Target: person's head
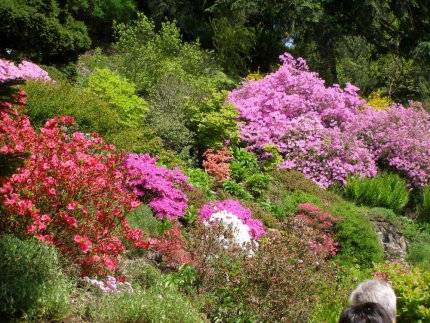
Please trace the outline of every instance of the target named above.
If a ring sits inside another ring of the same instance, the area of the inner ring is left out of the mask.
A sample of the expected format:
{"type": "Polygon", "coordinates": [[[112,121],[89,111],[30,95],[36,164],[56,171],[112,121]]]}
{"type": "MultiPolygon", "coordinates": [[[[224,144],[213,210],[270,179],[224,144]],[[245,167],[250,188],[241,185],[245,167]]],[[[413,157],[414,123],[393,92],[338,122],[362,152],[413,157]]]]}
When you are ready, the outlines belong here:
{"type": "Polygon", "coordinates": [[[378,303],[388,314],[392,322],[394,322],[396,317],[396,297],[394,292],[390,285],[382,280],[373,279],[371,280],[367,280],[359,284],[359,286],[351,293],[350,300],[352,305],[356,305],[366,303],[378,303]]]}
{"type": "Polygon", "coordinates": [[[339,319],[339,323],[392,323],[391,317],[383,307],[377,303],[368,302],[349,306],[346,308],[342,314],[339,319]]]}

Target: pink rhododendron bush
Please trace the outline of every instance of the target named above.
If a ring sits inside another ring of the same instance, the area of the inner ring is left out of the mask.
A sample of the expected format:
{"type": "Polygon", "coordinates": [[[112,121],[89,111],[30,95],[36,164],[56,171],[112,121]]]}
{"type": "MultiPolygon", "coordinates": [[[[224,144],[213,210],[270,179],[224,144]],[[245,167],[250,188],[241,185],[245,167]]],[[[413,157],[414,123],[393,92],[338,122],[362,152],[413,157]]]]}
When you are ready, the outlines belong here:
{"type": "Polygon", "coordinates": [[[399,171],[407,177],[411,186],[416,187],[421,187],[429,184],[430,174],[430,114],[423,110],[422,106],[415,102],[411,102],[411,108],[406,108],[400,105],[395,105],[385,110],[368,110],[359,115],[356,119],[349,127],[349,132],[357,137],[362,139],[365,144],[379,162],[399,171]]]}
{"type": "Polygon", "coordinates": [[[188,206],[188,199],[181,189],[188,189],[192,190],[193,188],[188,182],[188,178],[184,175],[180,169],[176,167],[171,169],[156,165],[157,157],[151,158],[149,154],[129,154],[126,158],[124,165],[127,169],[127,186],[131,187],[134,192],[144,203],[148,203],[154,212],[157,218],[161,219],[176,220],[183,215],[188,206]]]}
{"type": "Polygon", "coordinates": [[[47,72],[42,69],[37,65],[28,61],[23,61],[18,65],[16,65],[12,62],[4,59],[0,59],[0,82],[3,82],[14,79],[40,79],[48,81],[52,80],[51,79],[47,72]]]}
{"type": "Polygon", "coordinates": [[[267,235],[260,220],[250,218],[253,215],[251,210],[241,205],[238,201],[232,200],[226,200],[224,201],[216,201],[203,205],[199,212],[201,220],[211,224],[222,223],[225,225],[231,225],[235,239],[240,245],[246,244],[252,240],[259,240],[262,236],[267,235]]]}
{"type": "Polygon", "coordinates": [[[125,249],[123,242],[127,240],[140,248],[146,248],[147,244],[142,231],[130,228],[124,216],[141,203],[136,200],[135,194],[124,190],[125,178],[121,170],[123,159],[121,154],[115,152],[115,147],[104,143],[95,133],[89,138],[78,132],[67,134],[67,129],[73,122],[73,118],[69,117],[49,119],[39,133],[31,126],[28,117],[13,107],[1,111],[0,130],[0,151],[21,159],[22,165],[16,169],[13,175],[2,178],[2,185],[0,189],[2,217],[0,219],[0,230],[23,235],[34,236],[40,240],[56,245],[62,253],[74,263],[80,265],[83,275],[94,274],[103,275],[116,270],[120,253],[125,249]]]}
{"type": "Polygon", "coordinates": [[[327,187],[336,182],[346,183],[347,175],[375,176],[377,172],[377,164],[383,162],[407,175],[411,184],[417,186],[427,183],[430,175],[429,151],[430,137],[430,121],[428,113],[423,111],[396,105],[385,111],[375,111],[357,94],[358,88],[348,84],[343,90],[337,85],[325,88],[324,81],[315,73],[309,71],[305,61],[299,58],[295,60],[291,55],[285,54],[280,57],[283,64],[279,70],[260,80],[251,80],[244,83],[242,88],[231,91],[227,99],[239,110],[242,123],[240,130],[241,139],[249,144],[248,149],[258,152],[268,145],[276,145],[283,156],[282,168],[299,170],[322,187],[327,187]]]}

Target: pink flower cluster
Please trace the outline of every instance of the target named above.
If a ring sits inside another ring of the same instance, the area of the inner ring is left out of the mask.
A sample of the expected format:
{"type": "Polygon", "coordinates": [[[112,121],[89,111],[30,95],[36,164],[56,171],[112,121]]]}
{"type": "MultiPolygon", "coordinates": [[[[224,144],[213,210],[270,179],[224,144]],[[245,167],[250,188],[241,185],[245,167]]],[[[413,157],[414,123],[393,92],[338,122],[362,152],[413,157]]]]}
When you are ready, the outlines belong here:
{"type": "Polygon", "coordinates": [[[374,155],[375,160],[397,170],[406,176],[409,180],[409,184],[414,187],[421,187],[427,185],[430,179],[430,114],[423,110],[420,106],[415,103],[411,102],[411,108],[406,108],[401,105],[395,105],[385,110],[368,110],[359,115],[356,119],[348,128],[348,132],[363,140],[367,147],[374,155]]]}
{"type": "Polygon", "coordinates": [[[81,266],[83,274],[94,273],[100,275],[115,271],[120,253],[124,251],[123,240],[129,240],[137,247],[147,247],[143,231],[130,228],[125,218],[129,212],[140,204],[133,193],[124,191],[123,187],[125,180],[120,168],[122,161],[122,155],[114,152],[115,147],[103,144],[103,140],[94,133],[92,139],[86,139],[83,134],[76,132],[70,135],[62,131],[74,122],[73,117],[62,117],[48,120],[39,133],[31,126],[28,117],[13,107],[1,110],[0,129],[0,151],[23,160],[22,166],[16,169],[14,174],[3,179],[0,194],[2,209],[0,220],[0,230],[25,235],[30,235],[57,246],[61,252],[73,262],[81,266]]]}
{"type": "Polygon", "coordinates": [[[338,127],[330,128],[326,128],[321,122],[316,113],[311,113],[289,120],[286,124],[286,130],[280,141],[284,144],[284,151],[285,159],[280,166],[281,168],[298,170],[304,174],[322,187],[326,188],[335,182],[346,184],[346,179],[349,174],[357,174],[372,177],[376,175],[377,169],[374,158],[373,153],[365,147],[362,141],[352,136],[348,132],[344,132],[338,127]]]}
{"type": "Polygon", "coordinates": [[[340,220],[327,213],[311,203],[303,203],[298,206],[298,214],[294,218],[295,221],[302,222],[312,230],[315,237],[309,242],[312,250],[321,255],[328,256],[335,256],[338,250],[338,243],[334,241],[331,236],[331,232],[333,228],[334,223],[340,220]]]}
{"type": "Polygon", "coordinates": [[[86,282],[97,287],[101,290],[106,293],[122,293],[126,292],[132,295],[134,291],[130,283],[126,282],[122,282],[116,279],[115,277],[108,275],[105,280],[99,281],[101,280],[91,279],[87,276],[83,278],[86,282]]]}
{"type": "Polygon", "coordinates": [[[151,158],[149,154],[130,154],[126,157],[124,165],[127,170],[127,185],[132,188],[134,192],[143,202],[148,203],[155,213],[156,217],[160,219],[166,218],[170,220],[175,220],[183,215],[188,206],[188,199],[181,189],[194,189],[188,182],[188,179],[179,168],[170,169],[156,165],[157,157],[151,158]]]}
{"type": "Polygon", "coordinates": [[[52,80],[51,79],[47,72],[42,69],[37,65],[28,61],[22,61],[17,67],[13,62],[2,59],[0,59],[0,82],[3,82],[14,79],[40,79],[48,81],[52,80]]]}
{"type": "Polygon", "coordinates": [[[209,221],[212,215],[216,213],[224,210],[230,213],[235,215],[248,227],[249,233],[254,240],[259,240],[261,237],[267,235],[260,220],[251,218],[252,214],[251,210],[241,205],[238,201],[232,200],[225,200],[223,201],[215,201],[208,204],[203,205],[199,212],[200,216],[199,218],[203,221],[209,221]]]}
{"type": "Polygon", "coordinates": [[[275,144],[285,159],[281,167],[300,171],[323,187],[327,187],[336,182],[345,183],[347,175],[375,176],[377,172],[376,164],[381,161],[407,175],[413,187],[427,184],[430,176],[430,115],[421,109],[409,109],[396,105],[387,110],[375,111],[357,95],[358,88],[348,84],[343,90],[337,85],[325,87],[324,82],[316,73],[310,72],[303,59],[294,60],[291,55],[285,54],[280,57],[283,64],[280,69],[260,80],[251,80],[244,83],[242,88],[229,92],[228,100],[235,105],[240,113],[241,121],[240,135],[243,140],[249,143],[249,149],[255,151],[264,151],[264,145],[275,144]]]}

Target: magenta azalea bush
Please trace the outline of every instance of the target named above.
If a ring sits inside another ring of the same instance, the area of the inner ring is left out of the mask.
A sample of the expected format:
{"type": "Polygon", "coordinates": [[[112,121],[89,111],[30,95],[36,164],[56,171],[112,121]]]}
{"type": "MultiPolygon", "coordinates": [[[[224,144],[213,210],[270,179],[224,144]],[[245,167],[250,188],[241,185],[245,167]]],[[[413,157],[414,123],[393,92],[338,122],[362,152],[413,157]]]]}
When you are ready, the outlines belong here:
{"type": "Polygon", "coordinates": [[[405,108],[398,104],[386,110],[376,111],[357,95],[358,88],[349,84],[343,89],[336,85],[325,87],[324,82],[317,73],[309,71],[305,61],[300,58],[295,60],[290,54],[285,54],[280,57],[283,64],[280,69],[260,80],[251,80],[244,83],[242,88],[229,92],[228,100],[235,105],[239,112],[242,123],[240,130],[241,139],[249,144],[248,149],[257,152],[263,152],[266,145],[276,145],[284,159],[280,167],[300,171],[324,188],[336,182],[346,183],[347,175],[370,176],[376,176],[378,163],[394,168],[408,177],[412,186],[422,186],[428,182],[430,174],[430,132],[430,116],[424,110],[416,108],[405,108]]]}
{"type": "Polygon", "coordinates": [[[188,179],[179,168],[170,169],[156,165],[157,157],[151,158],[149,154],[128,154],[124,164],[127,169],[127,185],[132,188],[134,192],[143,202],[148,203],[154,212],[156,217],[160,219],[166,218],[170,220],[175,220],[183,215],[188,206],[188,199],[181,189],[194,189],[188,182],[188,179]]]}
{"type": "Polygon", "coordinates": [[[409,184],[414,187],[421,187],[429,184],[430,170],[430,114],[423,110],[419,104],[411,102],[411,108],[406,108],[401,105],[395,105],[385,110],[368,110],[359,115],[356,119],[349,127],[348,131],[357,137],[362,138],[367,147],[374,155],[375,160],[397,170],[406,176],[409,180],[409,184]]]}
{"type": "Polygon", "coordinates": [[[9,80],[18,79],[40,79],[48,81],[52,80],[51,79],[47,72],[42,69],[37,65],[28,61],[22,61],[19,65],[15,65],[13,62],[6,60],[0,58],[0,82],[4,82],[9,80]]]}
{"type": "Polygon", "coordinates": [[[259,220],[251,218],[252,214],[251,210],[243,206],[237,201],[229,199],[229,200],[211,202],[202,206],[202,208],[198,211],[200,215],[200,219],[204,221],[209,221],[212,215],[222,211],[226,211],[234,215],[239,219],[248,227],[249,233],[254,240],[259,240],[261,237],[266,235],[262,222],[259,220]]]}

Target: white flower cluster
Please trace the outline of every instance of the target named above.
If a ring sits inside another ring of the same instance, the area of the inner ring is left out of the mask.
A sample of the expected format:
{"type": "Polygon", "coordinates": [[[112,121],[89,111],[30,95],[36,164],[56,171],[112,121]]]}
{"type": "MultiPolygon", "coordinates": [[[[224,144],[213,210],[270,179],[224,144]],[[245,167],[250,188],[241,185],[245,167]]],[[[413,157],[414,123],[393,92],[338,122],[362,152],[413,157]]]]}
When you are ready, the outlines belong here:
{"type": "Polygon", "coordinates": [[[126,282],[123,283],[116,280],[116,278],[112,276],[107,276],[107,277],[106,281],[101,281],[94,279],[90,279],[89,277],[85,276],[83,279],[87,282],[99,288],[104,292],[109,293],[120,293],[127,292],[131,294],[133,294],[134,291],[130,283],[126,282]]]}
{"type": "MultiPolygon", "coordinates": [[[[224,210],[219,211],[219,212],[212,214],[209,220],[205,221],[207,225],[211,224],[216,223],[222,224],[226,229],[231,228],[234,240],[233,242],[238,245],[244,249],[250,244],[253,240],[249,232],[249,227],[240,220],[236,215],[224,210]]],[[[230,242],[223,236],[221,236],[219,240],[223,241],[227,246],[230,242]]]]}

